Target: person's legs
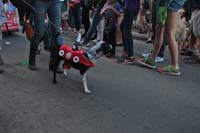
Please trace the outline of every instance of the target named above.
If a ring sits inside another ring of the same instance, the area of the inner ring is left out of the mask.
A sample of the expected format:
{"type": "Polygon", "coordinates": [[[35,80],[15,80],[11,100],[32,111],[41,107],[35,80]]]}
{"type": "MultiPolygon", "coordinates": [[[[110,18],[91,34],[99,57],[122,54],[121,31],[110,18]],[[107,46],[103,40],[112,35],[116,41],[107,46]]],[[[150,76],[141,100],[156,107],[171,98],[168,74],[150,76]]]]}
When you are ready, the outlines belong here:
{"type": "Polygon", "coordinates": [[[72,11],[72,9],[69,9],[69,13],[68,16],[69,14],[68,19],[69,27],[73,29],[74,29],[75,25],[74,19],[72,11]]]}
{"type": "Polygon", "coordinates": [[[34,15],[35,28],[35,32],[31,41],[30,47],[29,62],[29,67],[31,70],[35,70],[37,69],[36,64],[36,52],[38,48],[38,46],[40,42],[40,40],[43,36],[44,32],[44,20],[45,16],[44,18],[46,11],[47,13],[48,6],[48,2],[39,0],[36,0],[35,3],[35,10],[38,12],[34,12],[34,13],[33,17],[34,15]]]}
{"type": "MultiPolygon", "coordinates": [[[[153,17],[152,24],[153,38],[153,42],[155,39],[155,33],[157,21],[158,6],[158,3],[154,3],[153,6],[153,17]]],[[[167,45],[166,35],[164,32],[164,36],[162,45],[158,54],[158,57],[164,58],[164,53],[166,45],[167,45]]]]}
{"type": "Polygon", "coordinates": [[[167,40],[169,45],[169,49],[171,57],[171,64],[174,68],[179,69],[178,58],[178,48],[177,43],[175,38],[176,26],[176,20],[177,12],[168,11],[167,21],[166,26],[166,32],[167,40]]]}
{"type": "Polygon", "coordinates": [[[89,8],[84,5],[82,12],[82,19],[84,27],[85,30],[83,35],[82,36],[82,37],[86,37],[85,36],[88,31],[90,27],[90,23],[89,14],[89,8]]]}
{"type": "Polygon", "coordinates": [[[169,47],[169,49],[171,57],[171,65],[170,65],[163,67],[159,67],[157,70],[162,73],[166,74],[179,75],[181,74],[179,70],[178,53],[178,48],[177,43],[175,38],[176,26],[176,19],[178,10],[183,6],[184,2],[183,0],[173,0],[168,3],[168,10],[166,24],[166,35],[169,47]]]}
{"type": "Polygon", "coordinates": [[[122,40],[122,35],[121,26],[123,19],[123,15],[121,15],[118,19],[117,29],[116,34],[116,43],[117,45],[121,45],[123,41],[122,40]]]}
{"type": "Polygon", "coordinates": [[[158,54],[158,57],[164,58],[164,54],[166,45],[167,45],[166,34],[164,32],[164,36],[162,45],[158,54]]]}
{"type": "Polygon", "coordinates": [[[157,24],[156,28],[155,37],[153,50],[150,58],[155,61],[156,58],[159,52],[162,45],[163,40],[164,28],[164,27],[157,24]]]}
{"type": "MultiPolygon", "coordinates": [[[[58,66],[60,61],[56,60],[57,59],[56,57],[58,56],[59,46],[63,44],[62,40],[62,36],[61,36],[59,28],[61,25],[61,14],[60,9],[61,11],[61,6],[60,2],[53,2],[50,6],[48,10],[48,12],[49,18],[52,23],[51,22],[52,34],[51,54],[50,56],[49,69],[51,70],[55,69],[54,68],[55,63],[57,68],[58,66]]],[[[57,70],[57,72],[62,73],[62,71],[61,70],[57,70]]]]}
{"type": "Polygon", "coordinates": [[[97,26],[102,18],[102,15],[100,14],[101,10],[103,7],[103,5],[99,5],[96,10],[94,15],[92,23],[84,39],[82,44],[85,45],[87,44],[94,33],[95,33],[96,29],[97,26]]]}
{"type": "Polygon", "coordinates": [[[77,31],[79,34],[81,25],[80,18],[80,4],[76,4],[73,10],[72,11],[74,19],[76,29],[76,33],[77,31]]]}
{"type": "Polygon", "coordinates": [[[61,19],[61,3],[59,2],[55,2],[51,3],[51,4],[48,9],[48,14],[49,18],[52,31],[52,36],[55,37],[59,32],[60,34],[61,19]]]}
{"type": "Polygon", "coordinates": [[[114,26],[110,29],[109,38],[109,42],[112,46],[111,54],[114,55],[115,55],[116,50],[115,52],[116,48],[116,27],[114,26]]]}
{"type": "Polygon", "coordinates": [[[134,53],[133,52],[133,45],[132,30],[132,25],[133,19],[135,14],[128,10],[125,10],[124,17],[124,32],[123,30],[124,37],[124,41],[123,39],[124,45],[124,50],[127,50],[129,58],[130,57],[132,57],[134,53]]]}

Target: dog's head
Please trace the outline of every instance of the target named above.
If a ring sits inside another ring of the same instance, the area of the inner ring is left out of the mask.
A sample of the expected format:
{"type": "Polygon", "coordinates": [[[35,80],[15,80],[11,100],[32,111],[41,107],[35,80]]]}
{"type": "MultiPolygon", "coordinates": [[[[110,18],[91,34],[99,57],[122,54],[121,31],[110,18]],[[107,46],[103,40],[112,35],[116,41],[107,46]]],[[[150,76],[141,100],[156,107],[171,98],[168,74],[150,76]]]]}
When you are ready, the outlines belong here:
{"type": "Polygon", "coordinates": [[[104,42],[101,42],[101,46],[96,52],[98,53],[96,54],[101,53],[104,55],[105,55],[111,52],[112,48],[112,45],[110,45],[104,42]]]}
{"type": "Polygon", "coordinates": [[[97,42],[92,46],[91,46],[85,50],[88,51],[90,53],[92,53],[94,55],[100,54],[104,55],[110,52],[112,48],[112,45],[110,45],[104,42],[105,41],[99,41],[101,42],[97,42]]]}

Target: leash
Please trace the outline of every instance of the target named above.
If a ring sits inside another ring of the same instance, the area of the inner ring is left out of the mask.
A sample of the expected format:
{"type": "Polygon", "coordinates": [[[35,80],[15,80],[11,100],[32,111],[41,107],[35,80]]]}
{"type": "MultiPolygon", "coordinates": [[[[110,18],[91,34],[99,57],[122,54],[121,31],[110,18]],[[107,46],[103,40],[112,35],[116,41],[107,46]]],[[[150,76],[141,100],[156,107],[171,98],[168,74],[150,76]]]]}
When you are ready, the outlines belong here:
{"type": "MultiPolygon", "coordinates": [[[[99,55],[101,56],[97,56],[91,53],[86,49],[88,47],[83,47],[84,46],[80,44],[81,40],[81,34],[79,33],[77,40],[76,40],[70,36],[68,35],[70,34],[66,34],[67,37],[74,42],[76,43],[72,44],[78,49],[78,47],[81,47],[81,48],[86,50],[88,52],[93,56],[93,58],[97,59],[101,58],[104,54],[103,53],[99,55]]],[[[37,9],[34,7],[29,3],[25,0],[22,0],[22,2],[23,2],[29,7],[34,11],[32,12],[34,12],[39,15],[42,16],[45,14],[42,14],[35,10],[37,9]]],[[[48,22],[55,28],[59,30],[60,30],[60,27],[57,27],[54,22],[52,22],[49,18],[48,22]]],[[[57,36],[62,33],[57,33],[56,37],[57,36]]],[[[23,62],[22,64],[24,64],[23,62]]]]}

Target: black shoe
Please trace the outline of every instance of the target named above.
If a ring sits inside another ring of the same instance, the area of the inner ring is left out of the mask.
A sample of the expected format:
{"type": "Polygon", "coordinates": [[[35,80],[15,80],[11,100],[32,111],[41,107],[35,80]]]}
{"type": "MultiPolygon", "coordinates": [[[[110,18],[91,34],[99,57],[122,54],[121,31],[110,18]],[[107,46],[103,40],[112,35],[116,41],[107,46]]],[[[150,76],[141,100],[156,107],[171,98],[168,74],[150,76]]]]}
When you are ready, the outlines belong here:
{"type": "Polygon", "coordinates": [[[29,66],[28,66],[30,70],[37,70],[39,68],[35,65],[30,65],[29,63],[29,66]]]}

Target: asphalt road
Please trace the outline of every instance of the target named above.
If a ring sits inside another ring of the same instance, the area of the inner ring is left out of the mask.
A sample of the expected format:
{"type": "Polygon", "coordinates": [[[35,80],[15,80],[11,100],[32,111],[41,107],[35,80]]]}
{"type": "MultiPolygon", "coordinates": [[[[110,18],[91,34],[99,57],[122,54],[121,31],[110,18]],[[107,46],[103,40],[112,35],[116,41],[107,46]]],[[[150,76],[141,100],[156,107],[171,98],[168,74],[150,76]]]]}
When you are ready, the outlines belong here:
{"type": "MultiPolygon", "coordinates": [[[[96,67],[91,69],[88,73],[88,86],[92,93],[89,96],[84,94],[80,76],[78,71],[72,70],[69,73],[69,77],[65,78],[61,75],[58,76],[59,83],[56,85],[52,85],[52,73],[48,71],[49,52],[43,51],[37,58],[37,63],[39,67],[39,71],[30,71],[26,65],[19,65],[18,63],[28,60],[29,44],[22,34],[18,33],[8,37],[7,35],[4,39],[11,42],[10,46],[3,45],[3,55],[5,62],[5,73],[0,75],[0,133],[200,133],[200,67],[190,66],[183,63],[182,57],[180,58],[182,75],[179,77],[162,75],[152,70],[143,68],[136,65],[118,65],[114,60],[103,57],[98,60],[96,67]]],[[[141,41],[135,41],[135,54],[139,55],[146,49],[150,50],[151,46],[141,41]]],[[[168,51],[167,53],[165,64],[169,63],[168,51]]],[[[72,43],[65,35],[65,42],[72,43]]],[[[118,48],[118,53],[122,52],[122,48],[118,48]]]]}

